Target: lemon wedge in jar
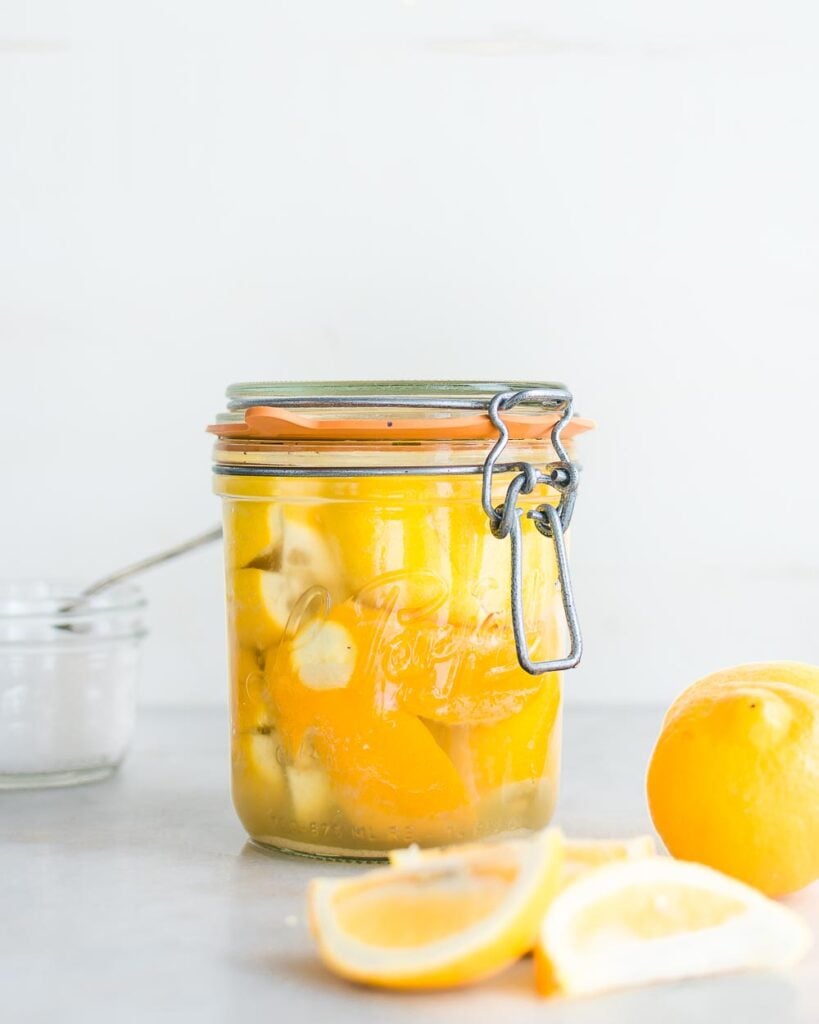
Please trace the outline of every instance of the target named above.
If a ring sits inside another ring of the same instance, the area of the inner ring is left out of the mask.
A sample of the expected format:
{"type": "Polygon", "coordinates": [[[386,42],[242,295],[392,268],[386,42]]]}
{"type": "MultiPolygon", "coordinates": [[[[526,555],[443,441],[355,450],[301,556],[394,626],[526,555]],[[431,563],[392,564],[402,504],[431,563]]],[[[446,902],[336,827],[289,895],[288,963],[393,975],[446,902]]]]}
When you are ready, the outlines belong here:
{"type": "Polygon", "coordinates": [[[259,650],[264,650],[275,644],[283,634],[292,610],[299,596],[299,587],[281,573],[255,568],[243,568],[233,572],[228,582],[228,601],[234,617],[236,632],[242,645],[259,650]]]}
{"type": "Polygon", "coordinates": [[[283,544],[283,517],[281,505],[275,502],[241,499],[225,500],[223,530],[226,564],[228,568],[242,568],[255,561],[274,561],[283,544]]]}
{"type": "Polygon", "coordinates": [[[253,731],[234,734],[232,741],[232,792],[237,811],[251,834],[262,835],[270,831],[270,814],[280,814],[287,808],[288,792],[284,770],[280,762],[279,741],[273,729],[262,731],[253,731]]]}
{"type": "Polygon", "coordinates": [[[377,659],[383,622],[375,609],[363,610],[349,600],[285,636],[274,657],[268,659],[265,672],[288,758],[298,765],[306,749],[314,753],[331,782],[333,800],[352,827],[364,830],[378,843],[398,846],[406,833],[441,842],[469,824],[474,816],[464,785],[455,768],[422,721],[399,708],[395,684],[378,668],[377,659]]]}
{"type": "Polygon", "coordinates": [[[312,590],[318,587],[328,600],[341,598],[345,592],[339,567],[318,530],[284,511],[282,515],[281,544],[269,554],[269,567],[249,566],[228,572],[228,606],[232,609],[238,641],[244,646],[265,650],[278,642],[286,629],[292,613],[302,598],[307,598],[312,590]]]}
{"type": "Polygon", "coordinates": [[[287,783],[295,820],[302,828],[325,823],[331,815],[333,804],[331,784],[326,772],[318,765],[309,765],[302,767],[291,765],[286,768],[287,783]]]}
{"type": "Polygon", "coordinates": [[[231,689],[233,710],[233,725],[236,730],[242,732],[270,728],[273,724],[272,703],[267,692],[264,676],[263,661],[259,651],[253,648],[237,647],[230,652],[231,689]]]}
{"type": "MultiPolygon", "coordinates": [[[[330,547],[338,556],[351,591],[364,603],[412,613],[441,622],[477,630],[488,616],[510,615],[510,541],[493,537],[480,502],[480,488],[476,482],[456,482],[425,477],[364,477],[335,482],[332,491],[334,500],[316,508],[316,519],[330,547]]],[[[543,622],[555,613],[556,567],[551,543],[537,532],[533,521],[524,518],[522,526],[528,545],[524,568],[524,603],[528,632],[535,636],[543,622]]]]}
{"type": "Polygon", "coordinates": [[[448,987],[468,983],[498,972],[531,948],[541,919],[559,884],[563,850],[560,833],[551,829],[530,840],[488,844],[467,855],[400,868],[382,868],[351,879],[314,879],[309,890],[310,921],[323,960],[332,971],[346,978],[382,987],[403,989],[448,987]]]}
{"type": "MultiPolygon", "coordinates": [[[[399,699],[403,708],[426,719],[451,725],[494,723],[522,711],[541,687],[539,678],[528,674],[519,664],[511,625],[501,616],[488,617],[480,628],[474,629],[437,623],[422,617],[402,621],[401,613],[383,617],[383,645],[389,645],[389,656],[381,659],[385,671],[392,674],[399,685],[399,699]]],[[[530,645],[530,654],[539,658],[558,650],[549,640],[548,633],[557,633],[552,622],[530,645]]]]}
{"type": "Polygon", "coordinates": [[[290,657],[293,668],[301,684],[312,690],[325,690],[343,688],[349,683],[356,665],[358,653],[353,634],[339,622],[330,620],[321,620],[310,623],[296,634],[290,646],[290,657]]]}
{"type": "Polygon", "coordinates": [[[447,753],[473,797],[483,797],[494,793],[499,794],[510,786],[527,782],[535,785],[545,777],[549,777],[556,790],[560,748],[559,714],[561,699],[559,676],[552,674],[535,678],[535,690],[524,698],[519,709],[492,722],[461,723],[452,725],[429,722],[429,726],[442,748],[447,753]]]}
{"type": "Polygon", "coordinates": [[[279,760],[278,751],[278,742],[274,729],[241,734],[237,739],[240,756],[244,762],[248,775],[253,776],[263,791],[272,801],[283,794],[285,782],[284,772],[279,760]]]}

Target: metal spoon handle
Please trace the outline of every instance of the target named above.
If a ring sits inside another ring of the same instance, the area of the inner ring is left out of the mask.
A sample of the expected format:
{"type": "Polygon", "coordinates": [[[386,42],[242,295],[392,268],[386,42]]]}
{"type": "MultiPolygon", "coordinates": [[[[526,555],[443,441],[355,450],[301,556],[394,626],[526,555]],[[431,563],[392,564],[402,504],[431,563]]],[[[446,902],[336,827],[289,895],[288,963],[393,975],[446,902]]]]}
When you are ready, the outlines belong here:
{"type": "Polygon", "coordinates": [[[197,535],[179,544],[131,564],[96,581],[81,592],[80,598],[89,598],[111,586],[151,568],[169,561],[202,546],[219,540],[222,535],[222,529],[220,525],[203,533],[197,535]]]}

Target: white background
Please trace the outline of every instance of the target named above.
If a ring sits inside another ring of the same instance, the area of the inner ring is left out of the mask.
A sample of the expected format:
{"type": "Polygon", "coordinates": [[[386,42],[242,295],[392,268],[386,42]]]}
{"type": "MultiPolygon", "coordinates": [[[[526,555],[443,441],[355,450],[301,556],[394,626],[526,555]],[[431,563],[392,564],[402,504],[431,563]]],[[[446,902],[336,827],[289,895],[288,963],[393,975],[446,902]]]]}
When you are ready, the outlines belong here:
{"type": "MultiPolygon", "coordinates": [[[[818,11],[813,2],[705,0],[679,4],[501,0],[396,0],[107,2],[3,0],[0,10],[0,287],[3,577],[56,576],[84,581],[207,526],[217,518],[205,428],[230,380],[307,377],[511,377],[566,380],[600,429],[582,445],[586,472],[577,511],[574,556],[588,656],[567,683],[571,700],[665,701],[694,677],[725,664],[774,656],[819,661],[819,477],[815,469],[819,258],[818,11]]],[[[145,702],[222,701],[225,690],[221,568],[215,548],[145,578],[153,618],[142,694],[145,702]]]]}

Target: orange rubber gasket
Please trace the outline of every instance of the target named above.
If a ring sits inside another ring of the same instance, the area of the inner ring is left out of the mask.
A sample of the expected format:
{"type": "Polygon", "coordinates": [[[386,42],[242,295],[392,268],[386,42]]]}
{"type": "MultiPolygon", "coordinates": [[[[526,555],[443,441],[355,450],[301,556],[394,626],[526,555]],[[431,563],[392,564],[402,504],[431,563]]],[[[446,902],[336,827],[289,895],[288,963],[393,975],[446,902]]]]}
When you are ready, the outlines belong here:
{"type": "MultiPolygon", "coordinates": [[[[206,430],[223,438],[241,438],[291,440],[480,440],[497,438],[497,431],[486,413],[457,417],[330,419],[312,417],[286,409],[268,406],[256,406],[246,409],[244,421],[210,424],[206,430]]],[[[536,439],[548,435],[558,418],[557,414],[513,414],[503,417],[512,439],[536,439]]],[[[595,428],[595,421],[575,416],[564,428],[562,437],[569,438],[595,428]]]]}

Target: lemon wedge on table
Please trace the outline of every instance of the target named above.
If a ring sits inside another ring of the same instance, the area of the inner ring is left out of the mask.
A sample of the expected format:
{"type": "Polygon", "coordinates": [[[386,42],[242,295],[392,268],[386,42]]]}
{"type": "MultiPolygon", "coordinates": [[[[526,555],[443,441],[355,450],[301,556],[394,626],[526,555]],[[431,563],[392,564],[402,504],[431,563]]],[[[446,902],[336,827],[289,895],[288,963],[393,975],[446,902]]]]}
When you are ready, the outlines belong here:
{"type": "Polygon", "coordinates": [[[705,866],[662,857],[617,862],[594,870],[563,890],[546,912],[535,951],[537,987],[542,994],[591,994],[625,987],[736,970],[789,967],[804,955],[812,940],[807,926],[790,910],[766,898],[756,890],[705,866]]]}
{"type": "MultiPolygon", "coordinates": [[[[571,839],[565,836],[563,842],[564,851],[560,887],[564,887],[584,875],[606,864],[616,861],[633,860],[656,855],[656,843],[651,835],[642,835],[624,839],[571,839]]],[[[486,842],[449,847],[441,847],[422,849],[416,845],[389,852],[389,861],[394,866],[407,867],[420,863],[448,857],[480,856],[486,848],[486,842]]]]}
{"type": "Polygon", "coordinates": [[[612,862],[632,860],[655,856],[657,852],[654,838],[647,834],[625,839],[581,839],[567,840],[563,879],[564,887],[599,867],[612,862]]]}
{"type": "Polygon", "coordinates": [[[385,867],[350,879],[316,879],[309,889],[310,920],[323,960],[334,972],[349,979],[387,988],[437,988],[463,984],[496,973],[531,949],[541,918],[558,887],[563,855],[562,836],[552,828],[529,840],[503,842],[472,848],[468,857],[453,856],[401,868],[385,867]]]}

